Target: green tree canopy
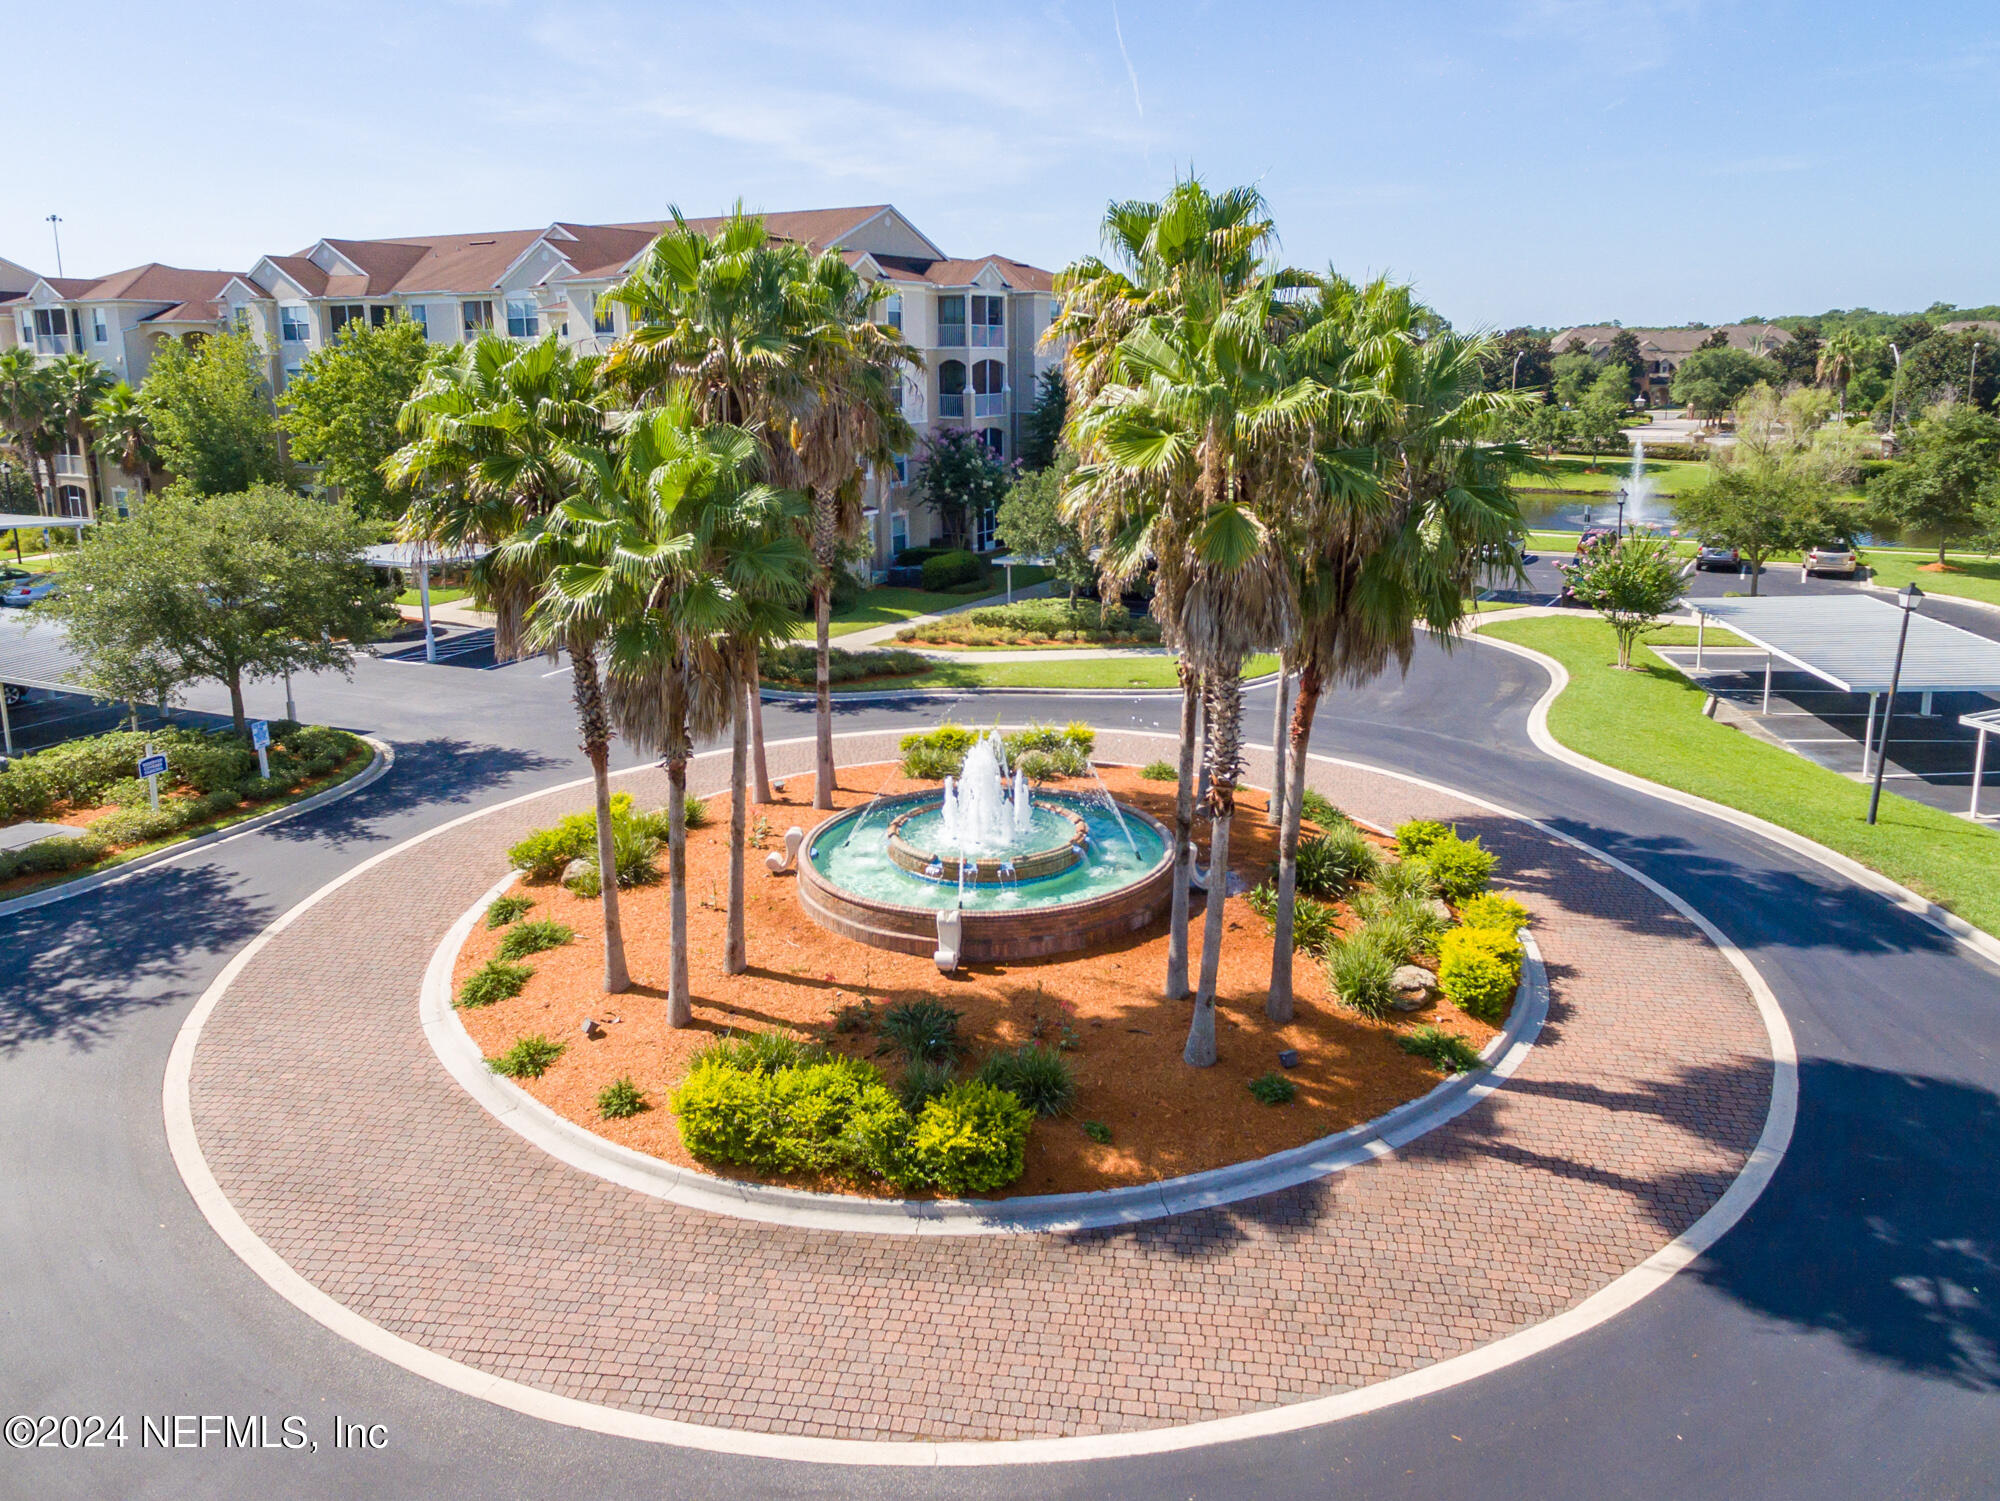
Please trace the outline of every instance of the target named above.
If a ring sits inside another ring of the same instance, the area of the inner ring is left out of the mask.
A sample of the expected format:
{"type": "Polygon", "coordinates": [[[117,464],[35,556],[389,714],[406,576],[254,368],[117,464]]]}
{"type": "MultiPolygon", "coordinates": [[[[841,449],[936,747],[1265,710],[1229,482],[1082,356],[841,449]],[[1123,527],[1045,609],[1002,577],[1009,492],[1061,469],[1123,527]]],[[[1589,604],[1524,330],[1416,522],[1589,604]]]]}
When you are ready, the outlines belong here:
{"type": "Polygon", "coordinates": [[[1596,382],[1601,368],[1595,357],[1579,349],[1559,355],[1551,362],[1552,388],[1556,401],[1564,407],[1575,409],[1580,406],[1584,396],[1596,382]]]}
{"type": "Polygon", "coordinates": [[[1625,367],[1615,363],[1606,363],[1584,393],[1572,416],[1574,434],[1594,457],[1619,444],[1622,428],[1628,419],[1630,407],[1630,387],[1625,367]]]}
{"type": "Polygon", "coordinates": [[[948,545],[970,547],[974,522],[985,510],[997,507],[1008,490],[1007,468],[985,448],[975,433],[967,429],[942,428],[926,440],[912,485],[916,500],[940,519],[948,545]]]}
{"type": "Polygon", "coordinates": [[[1733,406],[1740,395],[1760,382],[1777,385],[1783,376],[1772,361],[1734,348],[1704,346],[1688,356],[1676,371],[1672,385],[1673,398],[1710,421],[1720,417],[1733,406]]]}
{"type": "Polygon", "coordinates": [[[1553,381],[1553,353],[1548,335],[1536,329],[1519,326],[1492,340],[1481,362],[1482,385],[1488,391],[1548,389],[1553,381]]]}
{"type": "Polygon", "coordinates": [[[2000,343],[1990,334],[1969,330],[1956,334],[1937,333],[1912,347],[1904,348],[1900,380],[1904,408],[1915,409],[1942,399],[1967,401],[1990,412],[2000,394],[2000,343]]]}
{"type": "Polygon", "coordinates": [[[2000,470],[2000,420],[1959,402],[1933,409],[1912,429],[1908,451],[1870,484],[1869,500],[1907,531],[1936,537],[1940,563],[1949,542],[1979,528],[1978,508],[1983,497],[1989,496],[2000,470]]]}
{"type": "Polygon", "coordinates": [[[1607,366],[1620,368],[1624,378],[1624,396],[1627,401],[1640,390],[1646,374],[1647,362],[1641,349],[1637,335],[1630,330],[1622,329],[1612,339],[1607,351],[1607,366]]]}
{"type": "Polygon", "coordinates": [[[1597,611],[1612,627],[1618,643],[1618,668],[1630,669],[1632,649],[1641,634],[1659,624],[1661,618],[1679,601],[1683,591],[1681,567],[1667,538],[1643,533],[1628,533],[1611,546],[1600,546],[1585,555],[1569,574],[1569,588],[1578,602],[1597,611]]]}
{"type": "Polygon", "coordinates": [[[1025,420],[1019,455],[1023,466],[1031,470],[1045,469],[1056,461],[1068,412],[1068,389],[1061,366],[1052,366],[1040,376],[1035,405],[1025,420]]]}
{"type": "Polygon", "coordinates": [[[358,554],[365,542],[360,523],[346,507],[270,485],[206,498],[183,483],[154,498],[128,519],[102,521],[63,568],[62,589],[37,609],[65,623],[70,645],[82,660],[84,687],[108,699],[177,701],[192,682],[218,681],[228,686],[236,728],[245,728],[242,684],[286,673],[330,669],[349,672],[354,646],[372,639],[393,613],[358,554]]]}
{"type": "Polygon", "coordinates": [[[279,447],[275,409],[261,369],[262,358],[248,335],[214,334],[193,345],[173,340],[163,340],[140,390],[151,416],[154,439],[164,467],[203,496],[241,492],[261,483],[281,483],[288,477],[279,447]]]}
{"type": "Polygon", "coordinates": [[[401,411],[418,384],[431,353],[424,328],[407,318],[398,318],[382,326],[350,321],[332,344],[313,354],[287,388],[279,424],[290,439],[292,455],[300,462],[318,467],[321,481],[364,517],[387,518],[402,509],[382,476],[382,465],[400,446],[397,423],[401,411]]]}
{"type": "Polygon", "coordinates": [[[1075,460],[1065,452],[1046,468],[1026,471],[1013,481],[999,507],[996,526],[1000,540],[1013,553],[1044,558],[1072,600],[1096,579],[1096,566],[1078,528],[1062,514],[1063,484],[1075,467],[1075,460]]]}
{"type": "Polygon", "coordinates": [[[1677,523],[1704,541],[1738,548],[1751,566],[1751,595],[1757,595],[1763,562],[1774,552],[1814,545],[1840,527],[1823,487],[1814,483],[1794,465],[1762,462],[1733,465],[1720,470],[1709,483],[1680,494],[1674,505],[1677,523]]]}

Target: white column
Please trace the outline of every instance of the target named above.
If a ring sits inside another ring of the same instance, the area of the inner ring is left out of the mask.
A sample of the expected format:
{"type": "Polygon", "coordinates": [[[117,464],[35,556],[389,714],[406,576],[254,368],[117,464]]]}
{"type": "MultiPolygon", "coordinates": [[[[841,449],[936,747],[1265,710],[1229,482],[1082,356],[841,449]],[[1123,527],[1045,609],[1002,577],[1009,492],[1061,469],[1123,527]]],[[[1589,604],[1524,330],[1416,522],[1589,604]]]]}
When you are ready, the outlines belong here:
{"type": "MultiPolygon", "coordinates": [[[[1988,734],[1988,729],[1983,726],[1978,729],[1974,771],[1973,774],[1969,817],[1975,820],[1979,818],[1979,803],[1988,734]]],[[[4,715],[4,709],[0,709],[0,715],[4,715]]]]}
{"type": "Polygon", "coordinates": [[[418,559],[418,575],[422,621],[425,643],[426,662],[434,663],[437,659],[435,643],[431,627],[431,607],[428,583],[428,565],[426,559],[418,559]]]}
{"type": "Polygon", "coordinates": [[[1933,702],[1933,690],[1924,690],[1921,697],[1920,714],[1924,717],[1934,717],[1933,702]]]}
{"type": "Polygon", "coordinates": [[[1767,716],[1770,711],[1770,700],[1772,687],[1773,657],[1767,652],[1766,667],[1760,713],[1767,716]]]}
{"type": "Polygon", "coordinates": [[[1864,776],[1870,773],[1872,767],[1871,756],[1873,752],[1873,744],[1878,694],[1870,692],[1868,714],[1864,735],[1864,754],[1862,771],[1864,776]]]}
{"type": "Polygon", "coordinates": [[[1705,635],[1705,614],[1697,610],[1697,656],[1695,666],[1698,671],[1702,670],[1705,635]]]}
{"type": "MultiPolygon", "coordinates": [[[[5,685],[0,685],[0,742],[4,742],[4,752],[10,759],[14,754],[14,747],[11,729],[11,720],[6,703],[5,685]]],[[[1974,798],[1976,810],[1977,787],[1975,782],[1974,798]]],[[[1983,752],[1984,736],[1982,732],[1980,745],[1983,752]]]]}

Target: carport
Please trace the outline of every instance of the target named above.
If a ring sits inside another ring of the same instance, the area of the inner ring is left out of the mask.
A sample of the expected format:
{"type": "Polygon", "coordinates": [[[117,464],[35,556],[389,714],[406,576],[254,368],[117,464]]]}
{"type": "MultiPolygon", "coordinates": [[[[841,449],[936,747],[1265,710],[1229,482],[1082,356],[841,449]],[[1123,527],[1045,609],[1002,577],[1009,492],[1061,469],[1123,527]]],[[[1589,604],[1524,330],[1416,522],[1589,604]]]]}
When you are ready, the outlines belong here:
{"type": "Polygon", "coordinates": [[[67,529],[80,534],[83,528],[94,524],[90,519],[82,517],[70,517],[48,516],[35,513],[0,513],[0,531],[11,531],[16,533],[16,545],[18,549],[18,534],[20,530],[47,529],[67,529]]]}
{"type": "MultiPolygon", "coordinates": [[[[76,664],[60,631],[48,625],[32,632],[26,615],[11,613],[0,614],[0,685],[39,689],[72,695],[81,691],[74,675],[76,664]]],[[[14,755],[13,729],[4,690],[0,687],[0,744],[9,758],[14,755]]]]}
{"type": "Polygon", "coordinates": [[[420,542],[376,545],[364,549],[363,558],[370,566],[415,571],[418,583],[426,662],[436,663],[436,645],[432,632],[429,574],[432,567],[469,566],[488,554],[489,548],[442,548],[432,544],[420,542]]]}
{"type": "Polygon", "coordinates": [[[1781,660],[1845,693],[1868,696],[1868,710],[1863,739],[1863,774],[1883,755],[1889,732],[1888,715],[1880,714],[1881,728],[1877,735],[1879,699],[1896,683],[1897,692],[1919,695],[1921,715],[1931,716],[1933,695],[1942,691],[2000,695],[2000,643],[1916,613],[1910,613],[1899,678],[1896,674],[1897,649],[1905,611],[1871,595],[1844,594],[1689,601],[1697,622],[1695,670],[1702,671],[1706,624],[1712,619],[1765,653],[1763,712],[1769,711],[1773,662],[1781,660]]]}

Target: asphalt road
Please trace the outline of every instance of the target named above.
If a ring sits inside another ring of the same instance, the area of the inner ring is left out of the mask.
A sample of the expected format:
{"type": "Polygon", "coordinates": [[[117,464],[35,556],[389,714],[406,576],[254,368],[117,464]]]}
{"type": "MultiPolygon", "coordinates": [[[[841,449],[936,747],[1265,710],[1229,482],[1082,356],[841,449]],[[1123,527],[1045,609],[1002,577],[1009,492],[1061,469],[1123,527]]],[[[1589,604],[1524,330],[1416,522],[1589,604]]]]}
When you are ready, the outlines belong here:
{"type": "MultiPolygon", "coordinates": [[[[1689,899],[1750,953],[1788,1013],[1801,1055],[1800,1124],[1777,1178],[1743,1222],[1673,1283],[1611,1322],[1546,1354],[1444,1393],[1302,1434],[1147,1459],[1018,1470],[855,1470],[716,1457],[557,1428],[444,1390],[351,1348],[272,1294],[213,1234],[179,1181],[163,1138],[159,1088],[180,1021],[228,956],[280,913],[364,857],[463,810],[579,775],[563,674],[546,665],[362,663],[354,680],[300,683],[301,715],[373,732],[397,744],[397,768],[374,788],[314,815],[215,846],[121,886],[0,922],[0,1140],[9,1191],[0,1197],[0,1420],[15,1413],[126,1416],[124,1450],[0,1452],[0,1497],[539,1497],[884,1495],[1661,1497],[1990,1497],[2000,1486],[2000,1432],[1990,1404],[2000,1383],[2000,1196],[1991,1167],[2000,1146],[2000,975],[1909,916],[1740,831],[1550,763],[1527,742],[1524,717],[1545,683],[1532,664],[1472,644],[1422,648],[1411,673],[1329,701],[1314,731],[1318,750],[1438,779],[1534,815],[1631,862],[1689,899]],[[323,1440],[319,1453],[139,1447],[142,1414],[301,1414],[323,1440]],[[382,1449],[332,1449],[334,1417],[385,1428],[382,1449]]],[[[1009,698],[960,712],[1167,726],[1171,700],[1009,698]]],[[[844,707],[843,728],[937,720],[958,695],[903,709],[844,707]]],[[[771,738],[809,732],[809,714],[769,705],[771,738]]],[[[282,694],[260,687],[252,712],[277,714],[282,694]]],[[[1269,724],[1268,693],[1252,701],[1250,724],[1269,724]]]]}

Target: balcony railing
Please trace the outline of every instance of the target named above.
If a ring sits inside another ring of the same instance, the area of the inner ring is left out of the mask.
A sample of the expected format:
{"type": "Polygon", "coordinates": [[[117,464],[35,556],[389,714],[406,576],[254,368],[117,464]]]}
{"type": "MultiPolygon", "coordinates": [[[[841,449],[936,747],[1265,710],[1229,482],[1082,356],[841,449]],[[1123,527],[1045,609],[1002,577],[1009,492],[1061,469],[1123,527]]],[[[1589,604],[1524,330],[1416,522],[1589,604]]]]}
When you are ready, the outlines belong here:
{"type": "Polygon", "coordinates": [[[51,334],[38,332],[34,338],[36,353],[45,355],[54,354],[59,355],[67,352],[69,348],[68,336],[64,334],[51,334]]]}
{"type": "Polygon", "coordinates": [[[54,471],[57,476],[83,478],[87,472],[84,459],[80,455],[70,454],[55,454],[53,458],[54,471]]]}
{"type": "Polygon", "coordinates": [[[1007,409],[1007,393],[1003,391],[997,394],[975,394],[973,416],[984,417],[1004,415],[1007,409]]]}
{"type": "MultiPolygon", "coordinates": [[[[966,413],[966,393],[941,393],[938,399],[938,416],[942,418],[964,417],[966,413]]],[[[982,397],[978,399],[984,402],[987,398],[982,397]]]]}
{"type": "Polygon", "coordinates": [[[1004,347],[1006,339],[1004,326],[986,325],[973,325],[970,331],[972,347],[1004,347]]]}
{"type": "Polygon", "coordinates": [[[937,340],[937,348],[963,348],[967,345],[966,326],[962,323],[940,323],[938,327],[937,340]]]}

